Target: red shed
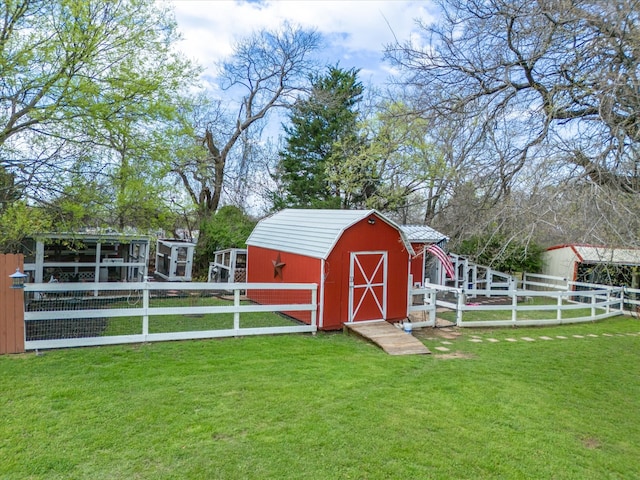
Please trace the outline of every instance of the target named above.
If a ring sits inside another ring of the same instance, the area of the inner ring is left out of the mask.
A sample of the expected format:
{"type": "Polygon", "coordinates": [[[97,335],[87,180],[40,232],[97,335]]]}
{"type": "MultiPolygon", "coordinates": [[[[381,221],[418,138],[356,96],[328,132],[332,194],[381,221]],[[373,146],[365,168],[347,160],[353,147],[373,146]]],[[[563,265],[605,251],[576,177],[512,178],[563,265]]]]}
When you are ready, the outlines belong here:
{"type": "Polygon", "coordinates": [[[247,241],[247,282],[318,283],[318,328],[324,330],[341,329],[344,323],[373,320],[401,321],[407,317],[409,286],[409,266],[413,249],[399,226],[375,210],[328,210],[286,209],[260,221],[247,241]]]}

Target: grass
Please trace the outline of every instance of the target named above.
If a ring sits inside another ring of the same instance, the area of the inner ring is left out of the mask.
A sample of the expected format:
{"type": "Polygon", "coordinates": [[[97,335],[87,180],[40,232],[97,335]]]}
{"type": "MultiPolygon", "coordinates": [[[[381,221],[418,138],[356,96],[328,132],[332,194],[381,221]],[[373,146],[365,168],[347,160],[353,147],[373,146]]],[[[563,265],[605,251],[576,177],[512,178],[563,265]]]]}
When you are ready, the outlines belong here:
{"type": "MultiPolygon", "coordinates": [[[[75,349],[0,357],[0,478],[7,479],[297,479],[387,479],[392,478],[469,479],[490,478],[635,479],[640,468],[640,337],[626,334],[640,332],[640,322],[627,316],[595,323],[541,328],[464,330],[450,345],[453,355],[391,357],[357,337],[333,334],[272,336],[75,349]],[[469,339],[546,336],[567,335],[567,340],[525,342],[471,343],[469,339]],[[599,336],[573,338],[575,334],[599,336]]],[[[421,332],[432,351],[443,341],[433,332],[421,332]]]]}

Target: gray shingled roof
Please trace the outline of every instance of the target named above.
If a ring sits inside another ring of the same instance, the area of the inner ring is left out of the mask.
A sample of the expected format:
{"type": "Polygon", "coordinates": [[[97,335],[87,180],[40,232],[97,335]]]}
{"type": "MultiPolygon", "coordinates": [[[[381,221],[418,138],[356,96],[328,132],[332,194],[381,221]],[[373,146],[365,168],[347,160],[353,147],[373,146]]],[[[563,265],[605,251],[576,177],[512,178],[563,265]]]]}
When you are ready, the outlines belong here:
{"type": "Polygon", "coordinates": [[[247,245],[260,247],[319,258],[326,259],[344,231],[351,226],[365,218],[374,214],[387,223],[398,229],[409,251],[412,251],[410,245],[399,226],[374,210],[345,210],[313,209],[285,209],[260,221],[256,226],[247,240],[247,245]]]}
{"type": "Polygon", "coordinates": [[[401,228],[408,240],[413,243],[437,243],[443,240],[447,240],[450,238],[428,226],[414,225],[403,225],[401,228]]]}

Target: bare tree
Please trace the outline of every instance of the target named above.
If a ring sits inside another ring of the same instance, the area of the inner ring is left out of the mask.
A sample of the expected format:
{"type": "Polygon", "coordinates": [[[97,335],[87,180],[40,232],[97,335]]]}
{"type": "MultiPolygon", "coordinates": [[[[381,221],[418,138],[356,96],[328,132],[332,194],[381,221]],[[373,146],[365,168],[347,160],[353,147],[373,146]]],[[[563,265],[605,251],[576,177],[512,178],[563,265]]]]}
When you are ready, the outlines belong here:
{"type": "Polygon", "coordinates": [[[537,148],[545,142],[552,142],[557,152],[564,152],[565,162],[578,166],[594,183],[614,185],[624,190],[638,192],[638,142],[640,138],[640,94],[638,76],[640,69],[640,30],[637,0],[565,0],[532,2],[525,0],[448,0],[439,2],[443,21],[434,25],[421,24],[425,45],[398,43],[387,48],[387,56],[404,71],[403,83],[420,93],[424,109],[447,115],[465,114],[468,118],[484,124],[488,131],[499,131],[509,124],[510,145],[502,162],[501,171],[507,184],[538,153],[537,148]]]}
{"type": "MultiPolygon", "coordinates": [[[[287,107],[295,100],[295,94],[300,91],[313,66],[312,53],[317,49],[320,39],[316,32],[285,24],[277,31],[262,30],[238,42],[230,59],[221,65],[222,88],[231,98],[227,101],[204,102],[204,106],[200,104],[193,127],[204,149],[200,154],[175,163],[172,170],[178,175],[194,203],[198,206],[201,218],[206,219],[218,210],[223,195],[229,160],[233,150],[250,139],[247,135],[250,128],[265,118],[274,108],[287,107]],[[234,114],[229,107],[238,94],[242,97],[234,114]]],[[[249,166],[244,155],[249,151],[238,152],[239,164],[238,174],[246,173],[249,166]]]]}
{"type": "Polygon", "coordinates": [[[640,215],[638,197],[640,193],[640,117],[640,21],[638,0],[562,0],[548,1],[506,0],[438,0],[441,14],[438,24],[419,23],[423,35],[416,41],[398,42],[387,47],[386,55],[402,73],[397,82],[412,99],[417,111],[434,124],[467,125],[454,135],[454,144],[471,146],[462,153],[464,168],[435,222],[458,239],[474,231],[503,230],[548,244],[557,241],[583,241],[639,244],[635,219],[640,215]]]}

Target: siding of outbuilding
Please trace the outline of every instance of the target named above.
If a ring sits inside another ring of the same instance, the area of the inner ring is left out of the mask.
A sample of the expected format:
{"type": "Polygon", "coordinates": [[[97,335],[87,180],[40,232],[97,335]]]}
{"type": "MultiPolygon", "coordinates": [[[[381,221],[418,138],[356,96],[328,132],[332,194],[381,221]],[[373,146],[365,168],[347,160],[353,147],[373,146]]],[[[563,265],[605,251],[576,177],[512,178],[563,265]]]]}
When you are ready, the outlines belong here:
{"type": "Polygon", "coordinates": [[[423,243],[416,243],[412,242],[411,245],[415,253],[415,255],[411,257],[411,262],[410,271],[412,276],[412,280],[414,284],[422,284],[426,276],[425,271],[425,254],[424,250],[425,246],[423,243]]]}
{"type": "Polygon", "coordinates": [[[564,278],[571,281],[575,280],[577,272],[577,266],[580,261],[580,258],[575,250],[572,246],[563,246],[559,247],[552,247],[543,253],[543,274],[564,278]]]}
{"type": "MultiPolygon", "coordinates": [[[[247,256],[249,260],[247,268],[247,281],[251,283],[319,283],[322,260],[302,255],[254,246],[249,246],[247,256]],[[281,275],[275,276],[274,272],[275,268],[273,263],[278,257],[285,266],[281,268],[281,275]]],[[[294,302],[307,303],[310,302],[302,291],[272,290],[268,292],[268,298],[263,296],[267,293],[257,290],[253,290],[248,293],[251,299],[263,304],[285,304],[294,302]]],[[[291,312],[291,316],[309,325],[311,318],[309,312],[291,312]]],[[[318,300],[320,294],[318,290],[318,300]]]]}
{"type": "MultiPolygon", "coordinates": [[[[409,261],[412,250],[403,234],[397,226],[375,211],[360,211],[300,210],[296,211],[286,211],[260,222],[247,241],[248,258],[247,281],[253,282],[317,283],[319,328],[326,330],[339,329],[349,318],[349,280],[351,252],[387,252],[387,276],[386,320],[397,321],[406,318],[407,313],[409,261]],[[280,276],[274,278],[274,261],[279,258],[284,265],[280,276]]],[[[358,318],[367,319],[369,306],[364,302],[358,318]]],[[[291,313],[294,317],[307,322],[309,317],[301,318],[300,314],[291,313]]],[[[284,295],[278,302],[286,303],[284,295]]]]}
{"type": "Polygon", "coordinates": [[[411,252],[406,249],[397,230],[387,223],[379,221],[374,225],[369,225],[365,218],[345,232],[339,242],[339,248],[334,249],[328,260],[330,270],[325,283],[325,327],[341,328],[343,322],[347,321],[348,317],[349,273],[349,258],[351,252],[366,251],[388,251],[387,302],[387,314],[385,320],[392,321],[400,321],[407,317],[409,261],[411,252]],[[338,312],[335,303],[338,298],[340,299],[338,312]],[[336,263],[339,267],[336,272],[336,263]]]}

